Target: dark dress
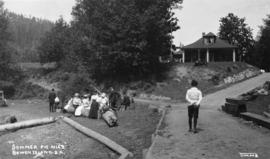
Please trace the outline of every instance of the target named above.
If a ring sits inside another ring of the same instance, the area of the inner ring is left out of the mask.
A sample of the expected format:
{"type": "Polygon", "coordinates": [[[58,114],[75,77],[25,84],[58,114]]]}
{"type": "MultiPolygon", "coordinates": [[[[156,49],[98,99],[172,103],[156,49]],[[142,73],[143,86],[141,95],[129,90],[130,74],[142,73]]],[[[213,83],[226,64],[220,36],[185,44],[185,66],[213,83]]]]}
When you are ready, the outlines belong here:
{"type": "Polygon", "coordinates": [[[127,107],[129,107],[131,103],[130,98],[129,96],[125,95],[123,99],[122,106],[123,104],[126,111],[127,107]]]}
{"type": "Polygon", "coordinates": [[[121,99],[121,96],[118,92],[114,91],[109,95],[109,101],[111,109],[114,109],[112,110],[117,111],[119,106],[118,103],[121,99]]]}
{"type": "Polygon", "coordinates": [[[49,97],[47,98],[49,98],[49,102],[50,112],[53,112],[54,110],[54,106],[56,95],[56,93],[52,91],[52,92],[49,93],[49,97]]]}
{"type": "Polygon", "coordinates": [[[94,100],[93,99],[91,106],[89,114],[89,118],[95,119],[99,118],[98,117],[99,103],[98,103],[94,100]]]}

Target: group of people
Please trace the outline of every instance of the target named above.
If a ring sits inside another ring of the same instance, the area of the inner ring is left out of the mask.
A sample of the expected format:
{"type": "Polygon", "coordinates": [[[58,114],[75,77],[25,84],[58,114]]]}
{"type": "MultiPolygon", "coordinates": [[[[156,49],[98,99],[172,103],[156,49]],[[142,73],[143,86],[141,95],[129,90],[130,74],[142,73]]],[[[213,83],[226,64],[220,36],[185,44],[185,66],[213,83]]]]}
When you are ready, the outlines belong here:
{"type": "Polygon", "coordinates": [[[64,108],[64,110],[65,112],[74,113],[75,116],[86,116],[92,118],[99,118],[100,113],[105,110],[109,108],[109,100],[106,94],[104,93],[98,93],[91,96],[90,94],[84,94],[81,98],[79,93],[75,93],[74,97],[71,98],[68,102],[64,108]]]}
{"type": "MultiPolygon", "coordinates": [[[[117,124],[117,111],[122,110],[126,110],[130,105],[132,101],[130,97],[125,93],[127,92],[123,92],[123,98],[116,90],[115,92],[113,88],[110,88],[110,92],[109,94],[103,93],[96,93],[92,95],[88,93],[81,95],[79,93],[75,93],[74,95],[67,103],[64,107],[63,110],[64,113],[71,113],[75,115],[76,116],[81,116],[88,117],[94,119],[96,119],[103,118],[109,126],[116,126],[117,124]]],[[[50,112],[55,112],[55,107],[57,102],[55,102],[57,98],[59,99],[56,95],[56,94],[53,89],[49,95],[50,107],[50,112]]]]}

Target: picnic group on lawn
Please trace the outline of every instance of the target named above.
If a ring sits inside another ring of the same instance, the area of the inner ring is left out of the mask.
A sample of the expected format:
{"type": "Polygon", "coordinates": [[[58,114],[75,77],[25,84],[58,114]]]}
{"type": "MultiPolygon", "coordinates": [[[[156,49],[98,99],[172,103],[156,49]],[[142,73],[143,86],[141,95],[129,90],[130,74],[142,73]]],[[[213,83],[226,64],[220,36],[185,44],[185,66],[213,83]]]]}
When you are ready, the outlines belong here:
{"type": "Polygon", "coordinates": [[[126,110],[129,106],[130,108],[131,103],[134,102],[131,96],[127,94],[127,91],[123,91],[123,95],[121,97],[121,94],[116,91],[115,91],[111,86],[109,94],[99,92],[94,94],[86,93],[82,95],[78,94],[80,93],[75,93],[74,95],[67,103],[63,108],[60,107],[60,102],[59,98],[56,94],[55,90],[53,88],[49,94],[49,107],[50,112],[56,112],[56,111],[60,112],[61,110],[62,109],[63,113],[71,113],[77,117],[80,116],[88,117],[94,119],[99,119],[101,118],[105,120],[105,121],[110,127],[119,125],[118,124],[118,122],[117,111],[124,110],[126,110]]]}
{"type": "MultiPolygon", "coordinates": [[[[91,95],[88,92],[81,97],[79,93],[75,93],[73,98],[70,99],[64,108],[62,112],[74,113],[75,116],[83,116],[95,119],[103,118],[109,126],[118,126],[117,119],[117,111],[121,110],[125,110],[129,107],[132,102],[134,102],[131,96],[127,94],[127,90],[123,92],[123,97],[111,87],[109,95],[102,93],[98,93],[91,95]]],[[[198,122],[200,104],[202,100],[202,92],[197,88],[198,82],[192,79],[191,84],[191,88],[187,90],[186,95],[186,99],[188,102],[188,119],[189,131],[192,132],[197,133],[197,120],[198,122]]],[[[53,88],[49,95],[49,102],[50,112],[55,112],[59,107],[60,101],[53,88]]]]}

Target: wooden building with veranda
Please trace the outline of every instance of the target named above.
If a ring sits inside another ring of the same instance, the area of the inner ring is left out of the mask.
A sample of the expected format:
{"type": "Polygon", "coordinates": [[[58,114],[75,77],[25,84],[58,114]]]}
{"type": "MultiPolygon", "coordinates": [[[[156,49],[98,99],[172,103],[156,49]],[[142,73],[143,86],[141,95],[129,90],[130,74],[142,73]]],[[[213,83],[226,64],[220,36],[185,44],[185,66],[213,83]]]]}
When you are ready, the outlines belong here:
{"type": "Polygon", "coordinates": [[[203,33],[201,38],[193,43],[182,47],[182,62],[193,62],[197,61],[214,62],[232,61],[235,62],[236,60],[236,51],[237,47],[233,45],[232,45],[225,41],[220,39],[214,34],[210,32],[207,34],[203,33]]]}

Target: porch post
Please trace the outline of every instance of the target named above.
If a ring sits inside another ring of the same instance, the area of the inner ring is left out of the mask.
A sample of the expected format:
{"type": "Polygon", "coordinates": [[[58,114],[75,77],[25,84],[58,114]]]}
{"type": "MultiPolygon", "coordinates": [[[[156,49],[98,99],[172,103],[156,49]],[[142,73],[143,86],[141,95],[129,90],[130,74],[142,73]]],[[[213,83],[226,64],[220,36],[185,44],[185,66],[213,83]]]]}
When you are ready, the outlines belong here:
{"type": "Polygon", "coordinates": [[[233,49],[233,62],[236,62],[236,56],[235,49],[233,49]]]}
{"type": "Polygon", "coordinates": [[[200,60],[200,49],[198,49],[198,59],[196,60],[200,60]]]}
{"type": "Polygon", "coordinates": [[[206,56],[206,61],[208,64],[209,60],[209,49],[207,49],[206,56]]]}
{"type": "Polygon", "coordinates": [[[182,56],[182,62],[185,63],[185,51],[183,51],[182,56]]]}

